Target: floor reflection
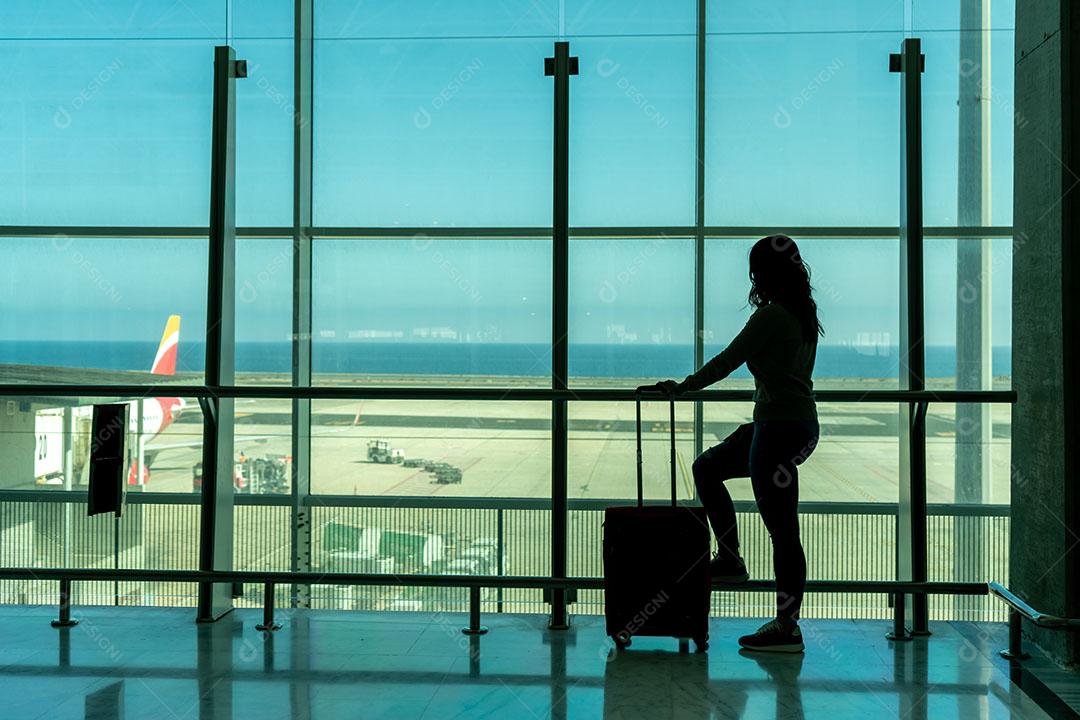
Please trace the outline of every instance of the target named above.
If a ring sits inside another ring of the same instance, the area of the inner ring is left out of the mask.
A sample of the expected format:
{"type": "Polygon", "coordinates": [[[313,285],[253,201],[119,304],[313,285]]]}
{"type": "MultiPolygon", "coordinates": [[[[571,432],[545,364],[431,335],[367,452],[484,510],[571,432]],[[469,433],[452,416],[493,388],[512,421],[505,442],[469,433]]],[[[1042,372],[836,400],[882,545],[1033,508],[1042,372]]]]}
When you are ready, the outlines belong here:
{"type": "Polygon", "coordinates": [[[486,615],[489,635],[468,637],[461,634],[462,615],[414,613],[378,614],[319,611],[283,612],[284,628],[275,634],[257,632],[258,612],[241,610],[212,625],[195,625],[185,609],[89,608],[78,627],[51,629],[49,608],[0,608],[5,640],[0,647],[0,717],[96,720],[147,718],[215,720],[336,720],[340,718],[654,718],[813,718],[874,720],[878,717],[929,718],[1048,718],[1026,691],[1010,680],[1010,665],[996,656],[998,635],[969,624],[934,624],[932,637],[896,644],[884,639],[887,623],[837,620],[805,621],[806,655],[779,655],[741,651],[734,639],[759,624],[757,620],[715,619],[707,654],[668,638],[639,638],[628,650],[616,651],[604,632],[602,617],[578,616],[569,631],[549,631],[542,616],[486,615]]]}

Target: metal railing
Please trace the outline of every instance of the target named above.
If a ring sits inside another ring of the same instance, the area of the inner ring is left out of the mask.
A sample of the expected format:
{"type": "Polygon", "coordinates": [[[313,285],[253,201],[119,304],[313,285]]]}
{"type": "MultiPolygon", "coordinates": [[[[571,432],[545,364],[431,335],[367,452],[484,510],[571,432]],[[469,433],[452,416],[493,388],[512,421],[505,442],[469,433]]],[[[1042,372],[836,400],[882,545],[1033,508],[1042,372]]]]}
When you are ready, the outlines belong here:
{"type": "Polygon", "coordinates": [[[1020,660],[1030,656],[1022,648],[1022,620],[1026,619],[1040,627],[1057,630],[1080,630],[1080,618],[1066,618],[1038,611],[1020,597],[998,582],[989,582],[988,589],[990,594],[1004,602],[1009,608],[1009,643],[1007,649],[1000,651],[1002,657],[1012,660],[1020,660]]]}
{"type": "MultiPolygon", "coordinates": [[[[275,584],[314,584],[331,582],[344,585],[377,585],[407,587],[454,587],[470,589],[470,625],[465,631],[480,634],[480,588],[563,590],[603,589],[604,578],[532,576],[427,575],[418,574],[402,575],[367,573],[312,573],[256,571],[142,570],[128,569],[50,568],[0,568],[0,579],[23,580],[50,580],[59,582],[59,616],[53,625],[70,626],[77,622],[71,618],[71,583],[75,581],[222,583],[251,583],[264,585],[264,621],[261,629],[278,629],[274,614],[275,584]]],[[[959,595],[985,595],[988,591],[986,583],[885,581],[813,580],[807,582],[806,592],[843,592],[926,595],[936,594],[959,595]]],[[[713,582],[713,589],[761,592],[776,592],[772,581],[752,581],[736,584],[713,582]]],[[[898,611],[894,629],[898,636],[904,636],[904,614],[898,611]]]]}
{"type": "MultiPolygon", "coordinates": [[[[547,549],[550,539],[550,501],[542,499],[315,495],[305,499],[313,511],[313,556],[320,580],[311,593],[313,607],[374,610],[401,609],[464,611],[482,601],[487,611],[544,612],[543,587],[499,584],[500,577],[551,575],[547,549]],[[403,585],[384,578],[430,573],[431,565],[400,563],[391,574],[375,572],[373,559],[336,555],[326,532],[333,526],[356,529],[373,526],[394,533],[432,533],[460,550],[478,538],[495,538],[495,555],[474,569],[475,584],[487,594],[467,598],[458,594],[465,585],[452,583],[403,585]],[[342,580],[342,573],[382,578],[376,584],[352,584],[342,580]],[[401,587],[411,587],[412,596],[400,597],[401,587]]],[[[38,583],[42,571],[81,566],[90,570],[181,571],[196,565],[199,520],[196,494],[131,493],[128,513],[121,519],[79,516],[87,494],[75,491],[2,491],[0,497],[4,525],[15,533],[0,554],[0,565],[25,567],[22,581],[0,581],[7,602],[40,603],[53,594],[38,583]],[[66,511],[75,524],[65,547],[59,532],[66,511]]],[[[804,604],[804,617],[889,618],[894,609],[864,591],[865,584],[895,581],[895,564],[890,543],[895,534],[896,504],[806,502],[800,508],[809,557],[809,575],[819,580],[804,604]],[[854,590],[842,590],[844,582],[855,582],[854,590]]],[[[289,571],[289,496],[236,495],[234,567],[252,573],[289,571]]],[[[569,575],[593,581],[574,588],[577,613],[602,613],[600,539],[604,507],[627,502],[621,499],[575,499],[570,501],[569,575]]],[[[99,573],[93,582],[83,579],[75,599],[81,604],[193,605],[193,586],[161,573],[139,583],[130,579],[101,580],[99,573]]],[[[986,570],[964,580],[1007,574],[1008,507],[935,505],[929,507],[931,530],[952,539],[951,524],[961,517],[984,524],[980,536],[991,539],[996,552],[984,551],[986,570]]],[[[769,575],[770,540],[751,501],[736,501],[745,554],[756,577],[769,575]]],[[[772,599],[759,593],[728,592],[714,593],[712,611],[715,616],[766,616],[774,609],[772,599]]],[[[932,608],[937,619],[1000,619],[982,597],[952,598],[936,596],[932,608]]],[[[946,583],[954,579],[951,546],[933,542],[939,553],[931,556],[931,578],[946,583]]],[[[257,606],[266,599],[249,592],[237,601],[240,606],[257,606]]],[[[278,602],[288,602],[288,588],[279,588],[278,602]]],[[[768,588],[768,582],[744,587],[768,588]]]]}
{"type": "MultiPolygon", "coordinates": [[[[131,398],[157,396],[197,398],[344,400],[353,399],[494,401],[635,401],[635,391],[631,388],[581,388],[555,389],[540,387],[401,387],[364,385],[300,387],[273,385],[223,386],[195,384],[53,384],[23,383],[19,384],[0,384],[0,397],[69,398],[131,398]]],[[[991,403],[1014,404],[1017,398],[1015,390],[819,390],[814,393],[817,403],[991,403]]],[[[680,393],[678,401],[752,402],[754,393],[752,389],[708,390],[680,393]]]]}
{"type": "MultiPolygon", "coordinates": [[[[484,588],[495,591],[486,601],[498,612],[515,603],[532,610],[546,603],[540,591],[581,591],[576,600],[584,611],[600,606],[599,526],[604,506],[625,501],[568,499],[566,537],[553,538],[553,498],[472,498],[452,499],[302,495],[297,497],[236,495],[234,567],[250,567],[249,582],[275,572],[269,582],[296,586],[313,581],[330,587],[312,596],[313,606],[345,602],[333,586],[469,589],[469,611],[478,613],[484,588]],[[423,568],[407,567],[396,573],[287,572],[291,557],[289,521],[297,506],[312,509],[312,558],[321,554],[319,530],[335,518],[358,518],[383,511],[381,523],[415,531],[422,523],[472,527],[498,537],[498,565],[479,575],[449,574],[427,575],[423,568]],[[551,547],[559,539],[569,566],[566,573],[553,574],[551,547]],[[507,534],[523,533],[528,540],[508,546],[507,534]],[[530,583],[510,582],[513,577],[534,578],[530,583]]],[[[94,583],[92,596],[107,597],[110,582],[113,603],[138,602],[145,588],[131,588],[130,582],[150,583],[156,592],[182,594],[181,584],[194,582],[191,568],[198,565],[199,495],[161,493],[129,494],[132,515],[147,513],[139,523],[118,522],[111,532],[113,553],[100,552],[110,541],[98,536],[97,561],[72,580],[94,583]],[[158,542],[135,542],[156,535],[158,542]],[[161,553],[172,542],[177,551],[161,553]]],[[[908,592],[896,579],[894,544],[901,507],[893,504],[857,503],[804,503],[801,508],[815,548],[838,542],[837,550],[810,556],[810,575],[820,579],[808,586],[825,601],[806,611],[851,615],[850,597],[828,593],[873,593],[908,592]],[[853,534],[861,538],[854,553],[842,547],[853,534]]],[[[133,385],[81,384],[76,385],[12,384],[0,386],[0,395],[28,398],[123,398],[155,396],[248,398],[527,401],[633,401],[634,389],[596,389],[328,386],[301,388],[286,386],[133,385]]],[[[861,403],[897,403],[925,408],[928,403],[1013,403],[1015,391],[827,390],[816,393],[820,402],[861,403]]],[[[927,510],[928,534],[944,530],[955,514],[991,524],[989,533],[999,549],[989,553],[988,578],[1007,571],[1000,541],[1007,528],[1006,508],[951,505],[927,510]]],[[[761,557],[762,566],[751,571],[765,576],[771,549],[751,503],[738,504],[750,557],[761,557]]],[[[755,594],[721,592],[714,597],[713,610],[718,615],[768,614],[772,604],[755,594]]],[[[960,583],[946,571],[946,552],[938,569],[932,568],[923,585],[962,595],[986,595],[985,586],[968,576],[960,583]]],[[[81,502],[86,495],[76,492],[0,491],[4,512],[15,512],[10,503],[81,502]]],[[[681,394],[680,401],[749,402],[751,390],[715,390],[681,394]]],[[[880,618],[890,613],[899,628],[904,622],[903,602],[877,608],[865,605],[854,614],[880,618]]],[[[40,579],[37,559],[2,559],[25,570],[23,580],[40,579]]],[[[410,602],[370,593],[351,605],[377,609],[380,602],[410,602]]],[[[77,568],[55,555],[48,557],[49,572],[77,568]]],[[[423,597],[449,608],[460,608],[460,599],[423,597]]],[[[985,608],[967,603],[967,610],[982,619],[985,608]]],[[[772,585],[755,583],[740,589],[763,590],[772,585]]],[[[937,613],[950,613],[944,602],[937,604],[937,613]]],[[[257,606],[258,597],[241,600],[257,606]]],[[[926,597],[939,591],[916,593],[926,597]]]]}

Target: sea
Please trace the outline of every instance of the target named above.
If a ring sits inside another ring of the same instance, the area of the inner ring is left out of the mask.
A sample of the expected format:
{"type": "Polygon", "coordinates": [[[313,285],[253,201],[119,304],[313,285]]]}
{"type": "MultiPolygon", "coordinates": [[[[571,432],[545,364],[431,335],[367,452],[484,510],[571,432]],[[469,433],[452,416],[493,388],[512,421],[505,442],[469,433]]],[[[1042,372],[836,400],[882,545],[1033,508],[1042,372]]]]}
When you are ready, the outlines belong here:
{"type": "MultiPolygon", "coordinates": [[[[313,340],[313,372],[372,375],[472,375],[518,377],[536,377],[550,375],[550,347],[542,344],[313,340]]],[[[126,341],[22,341],[0,340],[0,364],[38,365],[113,370],[149,370],[158,347],[156,342],[126,341]]],[[[645,378],[678,377],[692,371],[693,346],[670,344],[569,344],[570,376],[604,378],[645,378]]],[[[814,378],[876,379],[898,377],[899,347],[874,344],[870,346],[819,345],[814,378]]],[[[291,345],[287,342],[237,342],[235,371],[255,373],[289,373],[291,369],[291,345]]],[[[953,346],[926,346],[926,378],[950,378],[956,375],[956,354],[953,346]]],[[[205,343],[182,341],[176,369],[181,372],[202,372],[204,365],[205,343]]],[[[993,376],[1011,376],[1011,346],[992,347],[993,376]]],[[[722,346],[706,346],[706,359],[722,350],[722,346]]],[[[733,377],[750,377],[745,367],[733,373],[733,377]]]]}

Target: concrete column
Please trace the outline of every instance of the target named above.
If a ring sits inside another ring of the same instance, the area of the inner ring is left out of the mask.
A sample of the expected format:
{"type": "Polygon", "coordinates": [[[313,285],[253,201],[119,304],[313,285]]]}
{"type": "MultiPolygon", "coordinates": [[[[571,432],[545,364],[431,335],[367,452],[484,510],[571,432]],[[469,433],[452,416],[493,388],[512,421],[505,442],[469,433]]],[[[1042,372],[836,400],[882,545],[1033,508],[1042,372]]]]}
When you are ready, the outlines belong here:
{"type": "MultiPolygon", "coordinates": [[[[1080,127],[1075,107],[1080,89],[1080,5],[1072,0],[1032,0],[1017,4],[1016,63],[1013,338],[1013,382],[1019,398],[1013,414],[1012,507],[1009,580],[1011,588],[1039,610],[1060,615],[1080,616],[1080,503],[1077,460],[1078,441],[1076,304],[1078,300],[1076,245],[1080,228],[1080,189],[1076,188],[1080,163],[1080,127]]],[[[1080,664],[1080,639],[1074,634],[1043,630],[1024,624],[1024,635],[1061,663],[1080,664]]]]}
{"type": "MultiPolygon", "coordinates": [[[[958,75],[958,222],[961,227],[983,227],[992,225],[991,206],[991,106],[992,98],[990,10],[991,0],[961,0],[958,75]]],[[[984,238],[962,238],[957,240],[956,390],[992,390],[991,335],[991,240],[984,238]]],[[[992,438],[991,404],[960,404],[956,405],[955,440],[954,499],[957,503],[990,503],[990,442],[992,438]]],[[[954,580],[978,581],[986,575],[984,517],[958,517],[954,519],[954,580]]],[[[983,603],[981,598],[955,596],[954,605],[957,619],[974,620],[983,603]]]]}

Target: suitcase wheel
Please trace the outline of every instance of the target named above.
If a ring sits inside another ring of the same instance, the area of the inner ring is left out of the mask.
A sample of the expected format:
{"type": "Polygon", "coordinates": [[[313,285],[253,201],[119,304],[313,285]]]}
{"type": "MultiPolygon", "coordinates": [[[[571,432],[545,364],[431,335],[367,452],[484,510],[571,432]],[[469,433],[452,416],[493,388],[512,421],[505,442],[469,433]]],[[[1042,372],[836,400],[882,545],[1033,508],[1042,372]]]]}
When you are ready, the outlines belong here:
{"type": "Polygon", "coordinates": [[[709,645],[708,638],[709,640],[709,635],[707,634],[703,637],[697,637],[693,638],[696,648],[698,652],[703,652],[707,650],[709,645]]]}
{"type": "Polygon", "coordinates": [[[622,630],[611,637],[616,647],[621,650],[631,646],[631,636],[629,632],[622,630]]]}

